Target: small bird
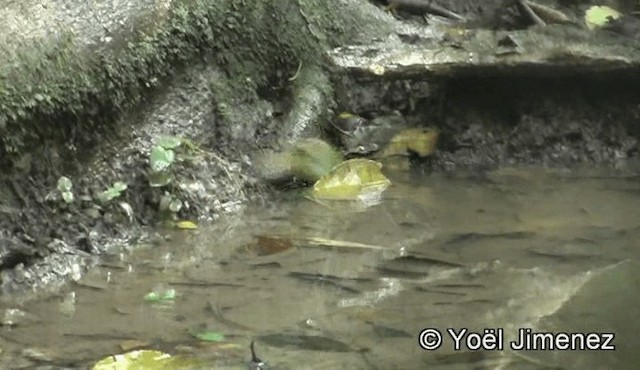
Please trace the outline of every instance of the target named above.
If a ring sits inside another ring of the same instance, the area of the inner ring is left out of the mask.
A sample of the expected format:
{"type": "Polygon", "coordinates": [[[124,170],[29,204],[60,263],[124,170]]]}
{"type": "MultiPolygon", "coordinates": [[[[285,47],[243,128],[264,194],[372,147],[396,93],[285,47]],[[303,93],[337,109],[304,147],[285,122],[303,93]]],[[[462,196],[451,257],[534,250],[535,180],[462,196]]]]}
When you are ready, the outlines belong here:
{"type": "Polygon", "coordinates": [[[267,364],[257,357],[254,347],[254,341],[251,341],[250,345],[251,355],[251,360],[249,364],[249,370],[265,370],[268,368],[267,364]]]}

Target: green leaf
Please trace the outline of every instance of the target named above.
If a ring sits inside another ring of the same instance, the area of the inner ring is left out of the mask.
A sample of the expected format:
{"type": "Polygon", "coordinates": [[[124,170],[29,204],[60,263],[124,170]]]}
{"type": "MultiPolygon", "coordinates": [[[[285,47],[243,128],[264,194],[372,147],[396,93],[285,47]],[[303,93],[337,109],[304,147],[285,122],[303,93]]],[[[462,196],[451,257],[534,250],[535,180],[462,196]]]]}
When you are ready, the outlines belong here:
{"type": "Polygon", "coordinates": [[[366,159],[352,159],[341,163],[337,166],[329,173],[325,175],[316,182],[313,188],[313,196],[320,199],[349,200],[354,200],[371,198],[381,194],[391,183],[384,175],[381,171],[382,165],[378,162],[366,159]]]}
{"type": "Polygon", "coordinates": [[[58,180],[57,184],[57,188],[61,193],[70,191],[72,187],[72,183],[70,179],[64,176],[61,176],[58,180]]]}
{"type": "Polygon", "coordinates": [[[166,149],[160,146],[156,146],[152,151],[150,157],[150,163],[152,171],[157,173],[162,171],[166,169],[173,163],[175,159],[175,155],[174,151],[170,149],[166,149]]]}
{"type": "Polygon", "coordinates": [[[616,10],[607,6],[592,6],[586,11],[585,16],[585,22],[588,29],[592,30],[603,27],[610,21],[619,18],[622,14],[616,10]]]}
{"type": "Polygon", "coordinates": [[[225,340],[224,334],[217,332],[210,331],[206,331],[204,332],[195,333],[194,336],[198,339],[202,341],[211,342],[221,342],[225,340]]]}
{"type": "Polygon", "coordinates": [[[176,293],[175,289],[168,289],[160,292],[156,291],[148,292],[144,297],[145,301],[153,303],[170,302],[174,301],[176,297],[176,293]]]}
{"type": "Polygon", "coordinates": [[[68,191],[65,191],[61,193],[63,200],[68,204],[72,203],[74,200],[74,196],[72,192],[68,191]]]}
{"type": "Polygon", "coordinates": [[[126,183],[120,181],[116,181],[112,186],[112,189],[116,190],[120,192],[121,192],[127,189],[128,187],[126,183]]]}
{"type": "Polygon", "coordinates": [[[176,213],[180,211],[183,205],[182,201],[180,199],[174,198],[173,198],[171,202],[169,204],[169,210],[174,213],[176,213]]]}
{"type": "Polygon", "coordinates": [[[161,147],[165,149],[174,149],[181,145],[182,143],[182,139],[178,137],[174,136],[163,136],[158,139],[157,144],[161,147]]]}
{"type": "Polygon", "coordinates": [[[113,186],[106,190],[98,194],[98,200],[102,203],[106,203],[111,200],[120,196],[123,191],[127,189],[127,184],[120,182],[115,182],[113,186]]]}

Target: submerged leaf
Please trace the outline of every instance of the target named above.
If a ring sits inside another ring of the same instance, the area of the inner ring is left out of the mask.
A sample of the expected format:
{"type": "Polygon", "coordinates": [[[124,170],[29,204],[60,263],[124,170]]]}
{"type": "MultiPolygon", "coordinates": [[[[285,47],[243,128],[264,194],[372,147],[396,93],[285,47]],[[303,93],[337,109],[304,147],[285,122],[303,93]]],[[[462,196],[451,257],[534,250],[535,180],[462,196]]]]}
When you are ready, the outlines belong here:
{"type": "Polygon", "coordinates": [[[313,188],[313,196],[320,199],[349,200],[355,200],[365,198],[374,195],[378,195],[388,187],[391,182],[384,175],[381,171],[382,165],[378,162],[366,159],[352,159],[342,163],[334,168],[332,171],[321,178],[316,182],[313,188]]]}
{"type": "Polygon", "coordinates": [[[176,293],[175,289],[168,289],[160,292],[154,291],[148,293],[144,296],[144,300],[148,302],[156,303],[161,302],[170,302],[175,301],[176,293]]]}
{"type": "Polygon", "coordinates": [[[291,239],[277,236],[257,235],[257,247],[260,254],[265,255],[269,255],[274,254],[290,249],[293,245],[291,239]]]}
{"type": "Polygon", "coordinates": [[[132,369],[162,369],[171,357],[169,354],[153,350],[138,350],[129,352],[128,353],[109,356],[100,361],[92,368],[93,370],[132,369]]]}
{"type": "Polygon", "coordinates": [[[218,332],[208,331],[204,331],[206,332],[201,332],[193,334],[196,338],[202,341],[211,342],[220,342],[224,341],[225,338],[223,334],[218,332]]]}

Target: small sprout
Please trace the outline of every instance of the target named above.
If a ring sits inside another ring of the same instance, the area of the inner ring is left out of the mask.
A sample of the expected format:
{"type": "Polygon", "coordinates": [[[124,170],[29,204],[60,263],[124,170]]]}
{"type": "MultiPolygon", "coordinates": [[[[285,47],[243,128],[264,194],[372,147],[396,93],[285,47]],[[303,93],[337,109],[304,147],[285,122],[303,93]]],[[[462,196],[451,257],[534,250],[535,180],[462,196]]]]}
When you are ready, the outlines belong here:
{"type": "Polygon", "coordinates": [[[165,149],[174,149],[181,145],[182,143],[182,139],[178,137],[174,136],[162,136],[164,137],[160,137],[156,144],[165,149]]]}
{"type": "Polygon", "coordinates": [[[111,187],[104,191],[98,194],[97,198],[100,203],[106,203],[120,196],[123,191],[127,189],[127,184],[119,181],[114,183],[111,187]]]}
{"type": "Polygon", "coordinates": [[[64,176],[62,176],[58,179],[57,186],[58,191],[62,193],[70,191],[72,187],[72,183],[70,179],[64,176]]]}
{"type": "Polygon", "coordinates": [[[181,200],[176,198],[173,198],[171,202],[169,204],[169,210],[174,213],[178,213],[182,208],[183,205],[181,200]]]}
{"type": "Polygon", "coordinates": [[[58,180],[57,185],[57,189],[61,194],[62,197],[64,201],[68,204],[72,203],[74,200],[74,196],[72,192],[71,193],[72,184],[71,180],[65,176],[61,176],[58,180]]]}
{"type": "Polygon", "coordinates": [[[68,204],[72,203],[74,200],[74,196],[72,192],[68,191],[65,191],[61,193],[63,200],[68,204]]]}
{"type": "Polygon", "coordinates": [[[152,171],[157,173],[162,171],[168,168],[173,163],[175,159],[175,155],[174,151],[170,149],[166,149],[161,146],[156,146],[152,151],[150,157],[150,163],[152,171]]]}

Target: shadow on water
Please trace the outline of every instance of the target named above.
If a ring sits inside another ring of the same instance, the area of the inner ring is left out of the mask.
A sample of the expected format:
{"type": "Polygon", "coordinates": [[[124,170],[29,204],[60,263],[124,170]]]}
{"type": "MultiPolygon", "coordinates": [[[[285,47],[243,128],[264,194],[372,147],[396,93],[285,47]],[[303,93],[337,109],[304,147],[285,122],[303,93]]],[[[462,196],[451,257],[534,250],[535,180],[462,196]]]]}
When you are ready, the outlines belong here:
{"type": "Polygon", "coordinates": [[[13,327],[6,309],[1,338],[2,368],[32,368],[49,364],[80,366],[131,348],[153,348],[203,359],[211,369],[247,369],[249,343],[255,339],[258,355],[274,369],[525,369],[564,368],[632,369],[640,360],[632,344],[638,331],[638,270],[640,230],[640,184],[634,175],[611,170],[572,171],[506,168],[482,174],[434,174],[422,177],[397,173],[381,204],[362,210],[343,203],[318,204],[299,196],[251,208],[196,230],[170,234],[171,239],[159,245],[147,246],[114,257],[58,295],[27,303],[3,302],[4,307],[22,310],[13,327]],[[508,348],[520,328],[552,332],[615,332],[616,351],[515,351],[508,348]],[[455,350],[448,329],[502,333],[504,351],[455,350]],[[420,331],[432,327],[443,333],[442,347],[430,352],[417,346],[420,331]],[[147,303],[143,298],[148,292],[175,289],[176,299],[166,303],[147,303]],[[225,334],[222,342],[200,342],[191,334],[209,331],[225,334]]]}

